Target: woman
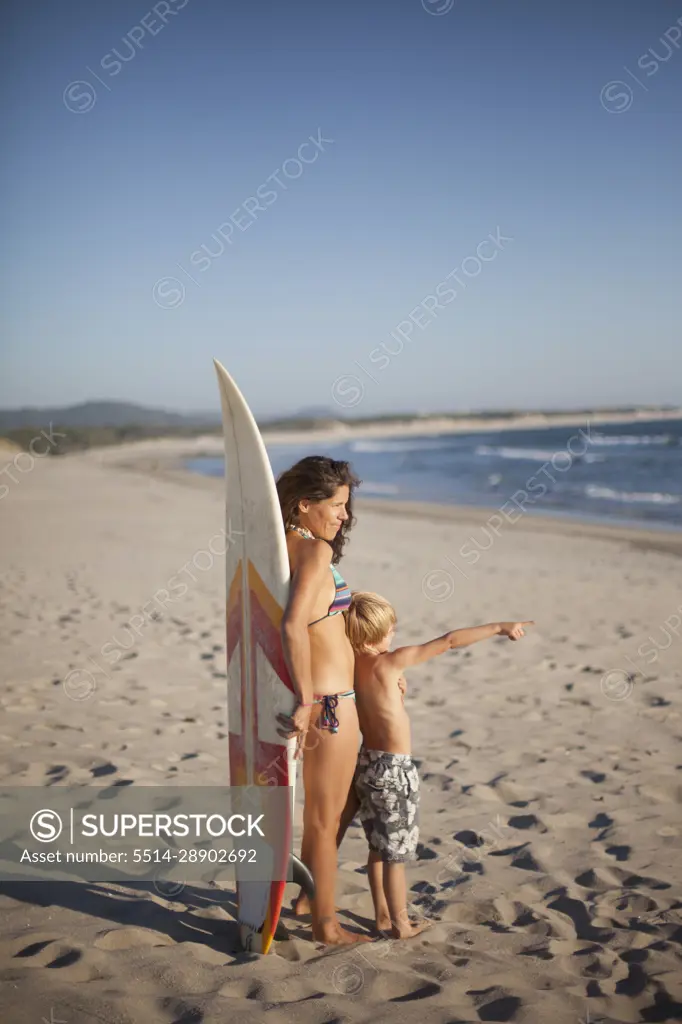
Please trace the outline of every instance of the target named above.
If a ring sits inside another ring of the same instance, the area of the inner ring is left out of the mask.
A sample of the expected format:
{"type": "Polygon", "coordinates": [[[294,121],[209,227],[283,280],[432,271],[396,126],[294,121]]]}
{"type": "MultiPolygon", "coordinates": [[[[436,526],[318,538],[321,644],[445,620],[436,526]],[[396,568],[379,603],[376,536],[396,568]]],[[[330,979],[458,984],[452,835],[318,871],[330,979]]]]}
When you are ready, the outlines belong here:
{"type": "Polygon", "coordinates": [[[320,456],[306,457],[278,477],[277,488],[286,532],[291,574],[290,592],[281,627],[284,655],[298,702],[291,716],[279,716],[282,735],[297,738],[296,758],[303,756],[303,777],[305,794],[301,858],[313,875],[316,894],[311,906],[313,938],[326,944],[340,945],[369,940],[342,929],[335,912],[335,887],[337,864],[336,835],[356,765],[359,731],[353,684],[354,654],[345,631],[344,611],[350,603],[350,590],[336,569],[353,522],[352,507],[353,492],[359,484],[348,463],[320,456]]]}

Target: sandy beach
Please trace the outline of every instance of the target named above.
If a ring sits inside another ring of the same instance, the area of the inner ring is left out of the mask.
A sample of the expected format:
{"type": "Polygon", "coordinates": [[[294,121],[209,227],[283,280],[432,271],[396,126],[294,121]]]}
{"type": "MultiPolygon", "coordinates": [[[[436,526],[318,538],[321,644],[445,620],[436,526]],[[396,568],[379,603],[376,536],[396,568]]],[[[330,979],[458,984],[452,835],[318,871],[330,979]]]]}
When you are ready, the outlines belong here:
{"type": "MultiPolygon", "coordinates": [[[[308,925],[286,912],[274,951],[264,958],[239,951],[231,893],[191,887],[166,898],[151,887],[64,883],[0,883],[0,1018],[10,1024],[198,1024],[278,1022],[513,1021],[524,1024],[682,1020],[682,909],[680,705],[682,670],[682,535],[525,517],[505,527],[473,565],[457,559],[463,543],[481,537],[489,511],[361,501],[343,572],[354,589],[374,589],[394,601],[399,617],[398,643],[421,641],[460,626],[512,618],[535,619],[537,626],[520,644],[496,639],[409,673],[407,701],[423,784],[420,859],[407,868],[413,903],[433,921],[429,931],[414,941],[327,952],[312,944],[308,925]]],[[[4,786],[213,785],[226,782],[227,748],[223,559],[196,557],[224,527],[223,481],[193,476],[176,468],[181,452],[209,451],[207,438],[190,443],[163,441],[38,460],[1,501],[0,623],[4,654],[0,720],[0,777],[4,786]],[[132,631],[131,622],[179,572],[188,591],[132,631]],[[111,644],[127,650],[113,666],[102,651],[111,644]]],[[[352,827],[340,851],[339,904],[342,922],[363,927],[372,920],[362,831],[352,827]]]]}

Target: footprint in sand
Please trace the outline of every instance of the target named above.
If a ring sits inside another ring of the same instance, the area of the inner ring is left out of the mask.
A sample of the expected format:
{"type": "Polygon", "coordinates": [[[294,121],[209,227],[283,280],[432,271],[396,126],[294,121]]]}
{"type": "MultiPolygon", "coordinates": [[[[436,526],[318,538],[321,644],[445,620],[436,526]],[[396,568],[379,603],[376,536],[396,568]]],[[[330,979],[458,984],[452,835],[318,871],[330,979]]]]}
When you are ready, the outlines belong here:
{"type": "Polygon", "coordinates": [[[432,860],[437,858],[438,854],[429,847],[418,842],[416,852],[419,860],[432,860]]]}
{"type": "Polygon", "coordinates": [[[592,821],[588,822],[588,827],[592,829],[605,829],[614,824],[614,820],[607,814],[603,812],[599,812],[592,821]]]}
{"type": "Polygon", "coordinates": [[[27,960],[26,966],[33,968],[42,968],[60,971],[62,984],[72,985],[90,981],[99,976],[99,972],[92,962],[92,955],[65,943],[58,938],[51,938],[46,940],[36,941],[18,951],[13,957],[18,960],[27,960]]]}
{"type": "Polygon", "coordinates": [[[533,814],[514,816],[508,819],[508,826],[512,828],[524,830],[532,829],[536,829],[541,832],[548,832],[547,827],[533,814]]]}
{"type": "Polygon", "coordinates": [[[598,772],[591,770],[584,770],[580,772],[580,775],[588,779],[596,784],[602,783],[606,778],[606,774],[602,772],[598,772]]]}
{"type": "Polygon", "coordinates": [[[454,834],[453,838],[460,843],[468,848],[472,848],[480,846],[484,844],[484,839],[475,832],[471,830],[462,830],[454,834]]]}
{"type": "Polygon", "coordinates": [[[46,965],[49,968],[59,969],[71,966],[79,961],[82,957],[82,953],[74,948],[62,953],[55,959],[46,965]]]}
{"type": "Polygon", "coordinates": [[[29,958],[37,955],[45,949],[56,940],[52,939],[46,939],[48,940],[38,941],[33,943],[21,949],[14,954],[14,958],[29,958]]]}
{"type": "Polygon", "coordinates": [[[170,946],[176,944],[172,938],[157,931],[135,927],[121,927],[100,932],[94,942],[94,947],[106,950],[122,950],[154,946],[170,946]]]}
{"type": "Polygon", "coordinates": [[[506,991],[496,986],[481,990],[468,990],[466,994],[473,1000],[480,1021],[488,1021],[501,1022],[512,1021],[514,1017],[523,1004],[521,998],[506,993],[506,991]]]}
{"type": "MultiPolygon", "coordinates": [[[[521,848],[520,852],[511,857],[511,866],[523,870],[535,872],[542,872],[543,870],[528,848],[521,848]]],[[[492,856],[496,851],[491,851],[492,856]]]]}
{"type": "Polygon", "coordinates": [[[159,1008],[166,1014],[171,1024],[202,1024],[205,1018],[203,1013],[200,1009],[174,997],[164,997],[158,1001],[159,1008]]]}
{"type": "Polygon", "coordinates": [[[518,955],[525,956],[540,960],[550,960],[554,959],[554,956],[546,945],[532,946],[520,950],[518,955]]]}
{"type": "MultiPolygon", "coordinates": [[[[442,987],[439,984],[432,982],[420,985],[412,991],[400,996],[393,996],[387,999],[389,1003],[405,1003],[426,998],[430,996],[436,995],[442,991],[442,987]]],[[[390,986],[396,985],[393,980],[390,986]]]]}
{"type": "Polygon", "coordinates": [[[586,906],[583,902],[565,895],[561,895],[552,902],[547,904],[547,908],[569,918],[573,925],[577,938],[587,941],[604,942],[613,937],[613,932],[593,926],[586,906]]]}
{"type": "Polygon", "coordinates": [[[422,781],[431,783],[434,787],[438,787],[442,791],[446,791],[450,789],[453,782],[455,781],[453,777],[443,774],[432,772],[427,772],[422,775],[422,781]]]}
{"type": "Polygon", "coordinates": [[[615,858],[619,862],[628,860],[632,849],[629,845],[613,845],[606,848],[605,853],[615,858]]]}

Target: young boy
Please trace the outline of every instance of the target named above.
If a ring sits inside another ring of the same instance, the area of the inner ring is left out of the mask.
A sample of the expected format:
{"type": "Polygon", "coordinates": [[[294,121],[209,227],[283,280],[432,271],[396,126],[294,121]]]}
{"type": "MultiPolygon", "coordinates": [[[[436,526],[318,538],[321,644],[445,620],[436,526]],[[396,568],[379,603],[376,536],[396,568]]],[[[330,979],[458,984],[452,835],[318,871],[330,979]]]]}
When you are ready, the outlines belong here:
{"type": "Polygon", "coordinates": [[[411,923],[408,917],[405,861],[415,859],[419,832],[417,821],[419,794],[419,776],[411,755],[410,722],[404,707],[405,682],[402,671],[453,649],[460,648],[499,635],[515,640],[524,636],[524,628],[533,622],[503,622],[456,630],[424,644],[389,650],[396,624],[396,615],[389,602],[375,593],[355,592],[346,614],[347,633],[355,652],[355,691],[363,744],[359,754],[354,781],[344,813],[338,838],[339,842],[358,808],[369,846],[368,873],[375,910],[377,931],[390,930],[394,938],[409,938],[418,934],[428,925],[411,923]]]}

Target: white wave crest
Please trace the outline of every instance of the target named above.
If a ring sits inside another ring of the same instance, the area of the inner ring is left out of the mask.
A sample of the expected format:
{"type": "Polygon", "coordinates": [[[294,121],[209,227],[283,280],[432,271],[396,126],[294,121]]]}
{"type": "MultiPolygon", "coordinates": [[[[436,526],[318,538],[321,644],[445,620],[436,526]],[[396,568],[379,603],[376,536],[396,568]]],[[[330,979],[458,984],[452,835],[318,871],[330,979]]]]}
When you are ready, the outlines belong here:
{"type": "Polygon", "coordinates": [[[556,451],[537,449],[502,446],[495,446],[479,445],[475,450],[475,455],[491,455],[507,459],[520,459],[530,461],[549,462],[553,457],[563,453],[571,455],[571,459],[583,459],[587,462],[601,462],[605,459],[604,455],[589,453],[583,454],[579,453],[573,454],[565,449],[560,449],[556,451]]]}
{"type": "Polygon", "coordinates": [[[615,436],[605,435],[597,433],[590,436],[590,440],[592,444],[600,446],[637,445],[668,444],[671,439],[671,435],[667,434],[659,435],[620,435],[615,436]]]}
{"type": "Polygon", "coordinates": [[[596,485],[587,485],[584,492],[589,498],[616,501],[627,503],[648,503],[670,505],[680,503],[680,497],[672,494],[657,492],[630,492],[620,491],[607,487],[596,485]]]}
{"type": "Polygon", "coordinates": [[[452,446],[452,441],[448,438],[435,439],[409,440],[383,440],[379,441],[367,440],[358,440],[353,442],[350,447],[353,452],[374,453],[381,453],[402,452],[445,449],[452,446]]]}

